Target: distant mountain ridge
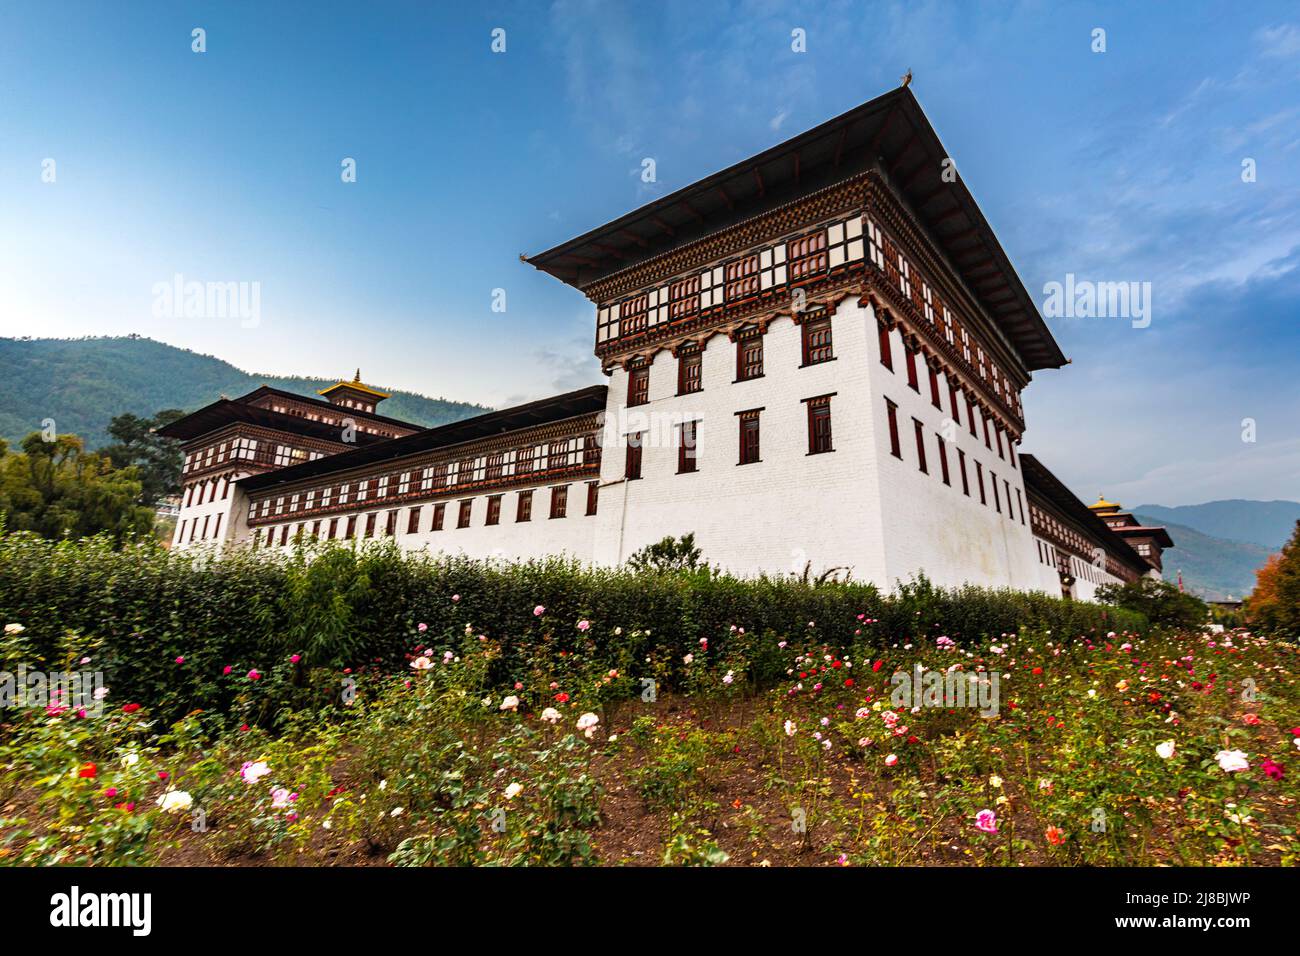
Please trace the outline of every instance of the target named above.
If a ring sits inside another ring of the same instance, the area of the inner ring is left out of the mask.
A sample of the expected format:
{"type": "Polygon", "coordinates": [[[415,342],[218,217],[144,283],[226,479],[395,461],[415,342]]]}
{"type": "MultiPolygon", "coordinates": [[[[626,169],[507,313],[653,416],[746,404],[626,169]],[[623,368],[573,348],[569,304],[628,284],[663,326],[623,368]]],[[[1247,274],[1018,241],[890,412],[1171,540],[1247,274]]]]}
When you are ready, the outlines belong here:
{"type": "MultiPolygon", "coordinates": [[[[143,337],[129,336],[74,339],[0,339],[0,436],[13,443],[42,428],[43,419],[53,419],[58,432],[79,435],[92,450],[108,444],[107,428],[112,417],[128,412],[147,417],[165,408],[197,409],[225,395],[232,398],[265,384],[311,397],[338,379],[249,374],[222,360],[143,337]]],[[[483,406],[384,388],[392,394],[377,409],[382,415],[429,427],[473,416],[491,410],[483,406]]]]}
{"type": "Polygon", "coordinates": [[[1213,537],[1254,543],[1274,551],[1279,550],[1289,539],[1300,516],[1300,502],[1283,500],[1261,501],[1232,499],[1207,502],[1201,504],[1170,507],[1151,504],[1140,505],[1132,511],[1157,519],[1156,524],[1173,522],[1196,530],[1213,537]]]}
{"type": "Polygon", "coordinates": [[[1256,569],[1264,564],[1273,549],[1251,542],[1237,541],[1211,536],[1191,527],[1167,521],[1139,511],[1134,514],[1144,525],[1165,525],[1176,546],[1163,554],[1163,578],[1176,584],[1180,570],[1185,589],[1207,600],[1243,599],[1253,589],[1256,569]]]}

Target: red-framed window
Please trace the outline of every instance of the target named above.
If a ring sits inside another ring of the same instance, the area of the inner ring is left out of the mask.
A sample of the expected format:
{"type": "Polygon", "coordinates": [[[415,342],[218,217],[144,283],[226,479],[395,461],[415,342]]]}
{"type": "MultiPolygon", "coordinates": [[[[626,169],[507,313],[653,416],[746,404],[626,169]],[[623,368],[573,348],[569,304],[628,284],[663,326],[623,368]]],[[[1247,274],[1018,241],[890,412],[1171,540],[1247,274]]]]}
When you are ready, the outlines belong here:
{"type": "Polygon", "coordinates": [[[793,240],[788,243],[788,256],[789,264],[788,275],[789,281],[793,283],[825,272],[827,268],[827,236],[825,228],[793,240]]]}
{"type": "Polygon", "coordinates": [[[679,353],[678,362],[678,395],[702,391],[702,354],[698,351],[679,353]]]}
{"type": "Polygon", "coordinates": [[[941,469],[941,476],[944,484],[951,486],[948,459],[945,441],[941,435],[936,435],[938,446],[941,469]]]}
{"type": "Polygon", "coordinates": [[[936,409],[942,410],[939,383],[937,370],[932,366],[928,366],[931,397],[931,402],[936,409]]]}
{"type": "Polygon", "coordinates": [[[757,294],[760,288],[759,273],[759,255],[755,253],[727,263],[724,268],[725,302],[734,303],[757,294]]]}
{"type": "Polygon", "coordinates": [[[697,471],[697,443],[698,423],[694,420],[684,422],[679,425],[678,458],[678,473],[688,473],[697,471]]]}
{"type": "Polygon", "coordinates": [[[831,420],[831,395],[804,400],[807,407],[809,455],[833,451],[831,420]]]}
{"type": "Polygon", "coordinates": [[[444,527],[446,507],[445,503],[438,503],[433,506],[431,529],[433,531],[441,531],[444,527]]]}
{"type": "Polygon", "coordinates": [[[620,322],[619,327],[620,337],[645,330],[648,323],[648,307],[649,299],[648,294],[641,294],[623,302],[620,307],[620,322]]]}
{"type": "Polygon", "coordinates": [[[738,413],[739,428],[739,465],[760,462],[760,415],[761,409],[745,411],[738,413]]]}
{"type": "Polygon", "coordinates": [[[625,479],[632,480],[641,478],[643,433],[631,433],[626,436],[625,479]]]}
{"type": "Polygon", "coordinates": [[[485,524],[490,526],[499,524],[500,520],[501,503],[502,495],[493,495],[488,497],[487,512],[485,524]]]}
{"type": "Polygon", "coordinates": [[[737,340],[737,381],[754,379],[763,376],[763,338],[761,334],[753,333],[743,336],[737,340]]]}
{"type": "Polygon", "coordinates": [[[878,335],[880,354],[880,363],[892,372],[893,368],[892,362],[891,333],[888,327],[882,321],[878,325],[878,335]]]}
{"type": "Polygon", "coordinates": [[[357,517],[353,515],[347,518],[345,534],[345,539],[350,540],[355,537],[356,531],[357,517]]]}
{"type": "Polygon", "coordinates": [[[394,536],[396,532],[398,516],[398,510],[389,510],[386,515],[385,532],[386,536],[394,536]]]}
{"type": "Polygon", "coordinates": [[[592,516],[597,514],[599,490],[599,481],[591,481],[586,483],[587,485],[586,510],[585,515],[592,516]]]}
{"type": "Polygon", "coordinates": [[[418,533],[422,508],[419,506],[409,508],[408,516],[407,533],[412,534],[418,533]]]}
{"type": "Polygon", "coordinates": [[[459,502],[457,525],[457,529],[469,527],[471,520],[473,499],[464,499],[459,502]]]}
{"type": "Polygon", "coordinates": [[[700,307],[701,276],[697,274],[669,284],[669,320],[687,319],[699,313],[700,307]]]}
{"type": "Polygon", "coordinates": [[[919,383],[916,359],[917,359],[917,351],[910,346],[905,344],[906,361],[908,381],[908,386],[919,394],[919,383]]]}
{"type": "Polygon", "coordinates": [[[803,365],[809,365],[828,361],[833,358],[831,320],[828,315],[819,318],[805,321],[802,326],[803,365]]]}
{"type": "Polygon", "coordinates": [[[518,475],[527,474],[533,472],[536,468],[539,455],[539,447],[535,445],[531,445],[518,451],[516,459],[515,472],[518,475]]]}
{"type": "Polygon", "coordinates": [[[649,379],[650,368],[644,366],[630,369],[628,379],[628,392],[627,403],[629,407],[648,403],[649,379]]]}
{"type": "Polygon", "coordinates": [[[533,490],[529,489],[518,492],[516,522],[527,522],[531,520],[533,490]]]}
{"type": "Polygon", "coordinates": [[[917,449],[919,470],[923,473],[929,474],[926,459],[924,432],[924,425],[918,420],[913,418],[916,445],[917,449]]]}
{"type": "Polygon", "coordinates": [[[985,491],[982,464],[978,461],[975,462],[976,470],[976,477],[979,490],[980,504],[987,505],[987,500],[985,491]]]}
{"type": "Polygon", "coordinates": [[[567,499],[568,485],[556,486],[551,489],[550,510],[550,519],[565,518],[567,510],[567,499]]]}
{"type": "Polygon", "coordinates": [[[366,515],[365,537],[368,538],[374,537],[377,524],[378,512],[373,512],[366,515]]]}
{"type": "Polygon", "coordinates": [[[898,459],[902,459],[900,438],[897,417],[897,405],[887,398],[885,399],[890,440],[891,454],[898,459]]]}

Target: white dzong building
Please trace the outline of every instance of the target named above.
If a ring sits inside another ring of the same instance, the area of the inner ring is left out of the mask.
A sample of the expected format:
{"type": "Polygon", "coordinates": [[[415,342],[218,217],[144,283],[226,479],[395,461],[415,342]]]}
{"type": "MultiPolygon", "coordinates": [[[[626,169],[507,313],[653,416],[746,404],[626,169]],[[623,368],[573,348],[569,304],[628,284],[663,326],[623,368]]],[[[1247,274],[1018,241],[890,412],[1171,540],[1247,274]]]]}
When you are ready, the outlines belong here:
{"type": "Polygon", "coordinates": [[[228,544],[286,547],[303,537],[352,540],[390,536],[401,548],[510,559],[563,555],[610,567],[665,536],[692,533],[708,561],[738,575],[838,574],[889,588],[922,574],[942,586],[972,584],[1092,597],[1101,584],[1137,579],[1159,565],[1139,554],[1020,447],[1025,428],[1021,394],[1035,371],[1062,367],[1067,361],[910,90],[902,87],[768,150],[525,261],[581,291],[594,304],[595,350],[609,383],[426,430],[376,414],[384,395],[359,381],[338,383],[320,401],[266,389],[207,407],[163,430],[185,442],[185,487],[174,546],[228,544]]]}

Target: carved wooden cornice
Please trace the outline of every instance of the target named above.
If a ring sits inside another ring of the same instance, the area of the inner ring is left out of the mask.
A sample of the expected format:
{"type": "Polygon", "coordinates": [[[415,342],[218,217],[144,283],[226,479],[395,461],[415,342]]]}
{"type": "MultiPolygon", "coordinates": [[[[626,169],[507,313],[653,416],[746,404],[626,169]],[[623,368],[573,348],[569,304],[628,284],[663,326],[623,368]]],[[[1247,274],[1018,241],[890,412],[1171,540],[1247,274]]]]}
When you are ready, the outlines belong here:
{"type": "MultiPolygon", "coordinates": [[[[660,351],[666,350],[675,355],[682,346],[698,344],[701,349],[716,335],[724,335],[734,341],[736,331],[745,325],[760,323],[765,334],[767,326],[777,317],[791,317],[798,313],[791,307],[792,289],[782,288],[737,306],[651,327],[639,333],[603,343],[596,353],[602,360],[602,368],[608,373],[615,366],[624,365],[633,355],[650,359],[660,351]]],[[[796,287],[805,291],[805,315],[823,308],[832,316],[837,307],[860,287],[861,276],[866,267],[863,261],[843,265],[818,280],[796,287]]]]}
{"type": "Polygon", "coordinates": [[[682,273],[713,265],[766,242],[776,242],[783,236],[815,225],[843,213],[862,208],[866,197],[867,177],[875,174],[868,172],[834,184],[773,210],[719,231],[613,274],[583,289],[591,301],[599,305],[644,288],[660,285],[682,273]]]}

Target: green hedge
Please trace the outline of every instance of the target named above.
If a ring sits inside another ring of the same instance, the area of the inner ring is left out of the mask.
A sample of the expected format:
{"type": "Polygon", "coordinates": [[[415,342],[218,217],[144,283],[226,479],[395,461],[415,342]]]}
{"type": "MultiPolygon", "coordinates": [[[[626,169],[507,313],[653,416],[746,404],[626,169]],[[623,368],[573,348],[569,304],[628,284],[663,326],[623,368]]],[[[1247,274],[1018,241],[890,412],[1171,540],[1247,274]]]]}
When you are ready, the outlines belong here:
{"type": "Polygon", "coordinates": [[[557,560],[493,566],[460,558],[404,556],[389,544],[357,550],[336,546],[289,554],[237,552],[216,563],[190,552],[170,552],[149,541],[116,550],[105,540],[50,542],[19,533],[0,537],[0,622],[19,622],[28,630],[3,644],[8,658],[43,659],[51,669],[63,656],[88,648],[97,669],[106,671],[115,703],[131,698],[180,713],[192,707],[219,709],[229,703],[230,683],[215,678],[225,666],[268,670],[296,652],[309,668],[400,664],[420,638],[416,625],[428,624],[425,642],[443,644],[467,625],[504,641],[508,655],[527,656],[548,631],[556,648],[580,638],[575,622],[587,618],[599,643],[621,643],[635,661],[653,649],[685,653],[705,637],[722,652],[733,624],[753,634],[804,635],[812,621],[819,639],[837,648],[853,643],[859,614],[876,621],[865,630],[883,644],[927,637],[981,638],[1022,629],[1050,629],[1062,639],[1111,630],[1145,630],[1146,622],[1138,615],[1115,608],[1005,590],[939,590],[922,581],[883,596],[871,584],[835,583],[816,586],[791,579],[740,580],[707,572],[673,575],[590,569],[557,560]],[[539,604],[547,610],[539,620],[532,611],[539,604]]]}

